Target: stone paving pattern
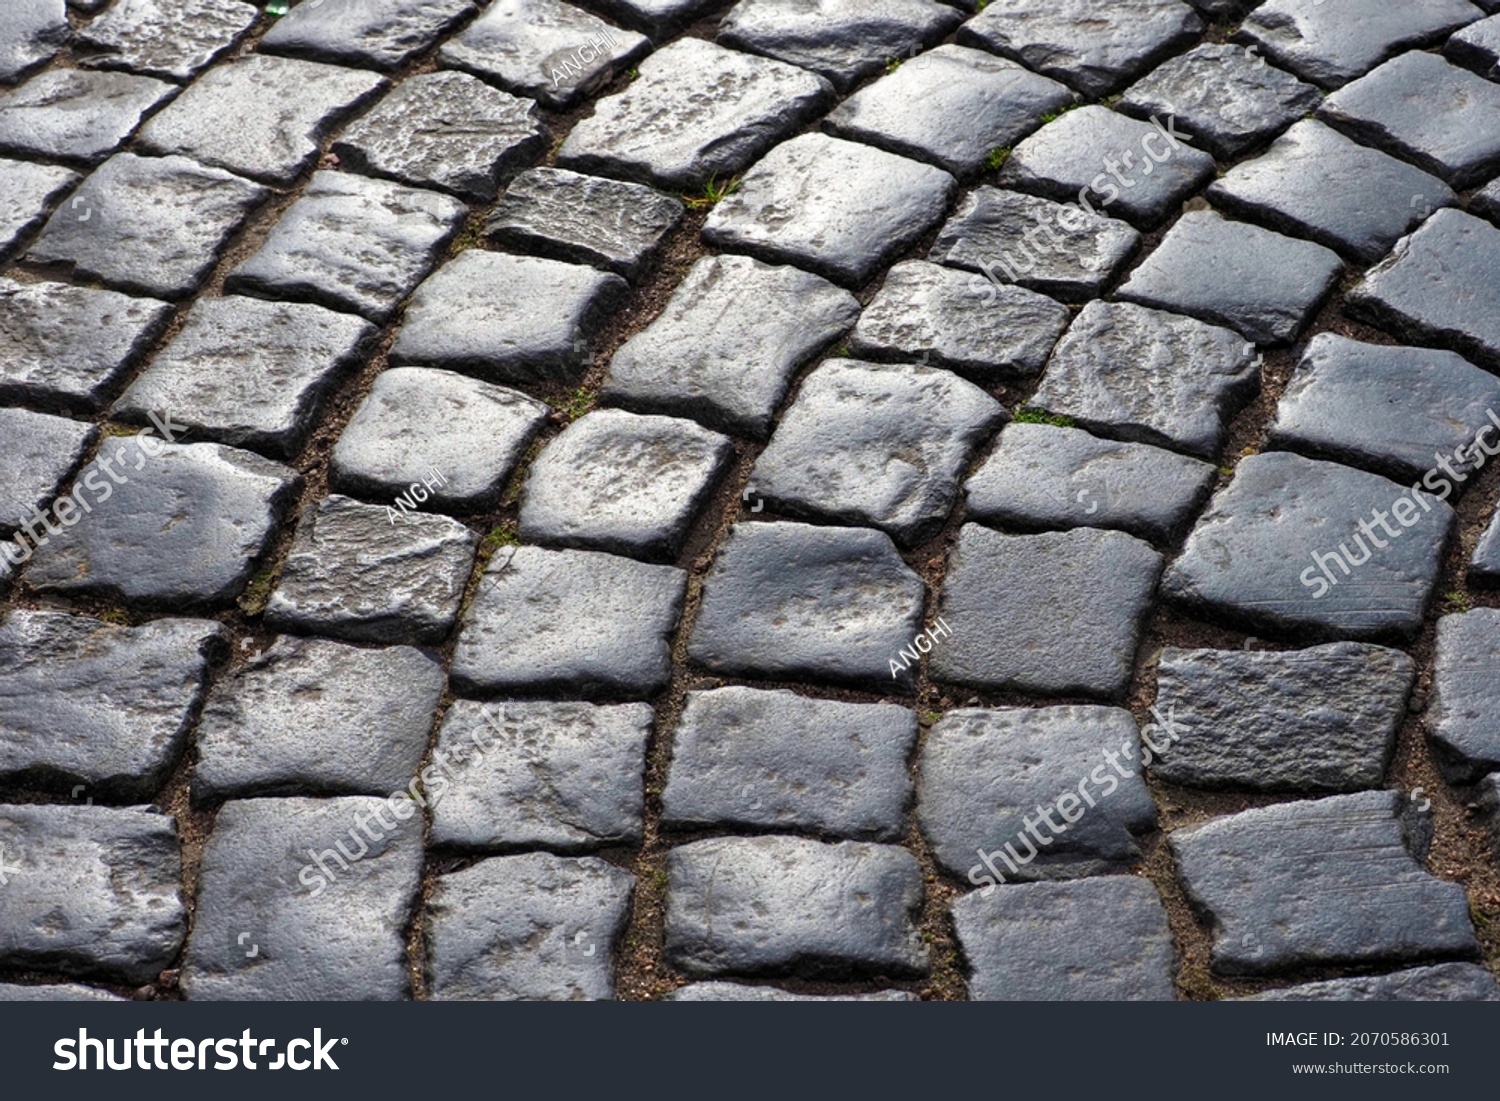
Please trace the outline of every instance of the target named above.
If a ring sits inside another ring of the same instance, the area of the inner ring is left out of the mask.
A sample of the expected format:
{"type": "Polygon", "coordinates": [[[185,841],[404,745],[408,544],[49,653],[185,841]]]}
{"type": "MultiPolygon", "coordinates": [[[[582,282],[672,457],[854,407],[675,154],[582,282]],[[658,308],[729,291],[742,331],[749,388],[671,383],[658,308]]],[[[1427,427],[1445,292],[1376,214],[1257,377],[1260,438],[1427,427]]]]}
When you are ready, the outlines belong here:
{"type": "Polygon", "coordinates": [[[0,22],[0,828],[0,999],[1079,999],[1500,1000],[1500,463],[1500,215],[1500,17],[1489,0],[394,0],[296,3],[279,18],[251,0],[15,1],[0,22]]]}

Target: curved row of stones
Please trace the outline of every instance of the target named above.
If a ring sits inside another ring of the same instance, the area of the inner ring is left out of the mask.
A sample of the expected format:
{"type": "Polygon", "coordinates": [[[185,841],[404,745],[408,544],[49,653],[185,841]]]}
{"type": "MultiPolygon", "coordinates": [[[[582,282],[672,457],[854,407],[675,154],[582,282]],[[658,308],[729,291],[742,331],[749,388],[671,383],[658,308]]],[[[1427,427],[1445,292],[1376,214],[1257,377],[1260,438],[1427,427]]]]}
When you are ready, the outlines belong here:
{"type": "MultiPolygon", "coordinates": [[[[905,984],[861,997],[909,999],[934,960],[917,924],[925,890],[910,823],[942,876],[968,888],[950,910],[972,998],[1172,998],[1178,960],[1161,897],[1135,870],[1158,817],[1146,780],[1282,797],[1168,836],[1182,887],[1212,928],[1214,972],[1228,977],[1357,972],[1264,995],[1294,998],[1494,998],[1463,889],[1426,871],[1424,820],[1385,780],[1418,670],[1401,649],[1423,626],[1455,519],[1447,500],[1485,463],[1482,429],[1500,413],[1500,182],[1466,196],[1500,167],[1500,0],[1381,3],[1028,0],[745,0],[679,38],[711,0],[598,0],[600,15],[554,0],[315,0],[276,20],[240,0],[10,0],[0,38],[0,234],[0,480],[12,597],[0,626],[0,779],[51,800],[0,804],[0,968],[54,982],[5,986],[3,997],[91,997],[179,966],[188,998],[399,998],[411,994],[407,926],[419,922],[432,998],[610,998],[636,883],[622,864],[643,841],[654,708],[675,676],[690,689],[674,727],[660,826],[703,836],[669,852],[664,951],[687,999],[795,997],[742,979],[793,974],[905,984]],[[531,393],[584,380],[598,336],[686,217],[678,196],[741,174],[701,228],[707,253],[609,362],[601,402],[534,453],[552,410],[531,393]],[[1362,274],[1345,307],[1401,342],[1378,345],[1324,332],[1307,341],[1262,446],[1222,477],[1229,421],[1256,395],[1264,349],[1293,345],[1342,278],[1362,274]],[[394,330],[388,360],[332,449],[327,495],[300,508],[302,456],[335,392],[394,330]],[[746,444],[757,457],[682,638],[688,674],[672,658],[689,592],[687,541],[746,444]],[[1137,650],[1158,594],[1188,614],[1306,648],[1137,650]],[[215,810],[189,929],[176,822],[150,804],[187,756],[194,804],[215,810]],[[264,566],[284,525],[296,530],[263,609],[275,640],[242,662],[223,621],[264,566]],[[918,715],[911,700],[923,676],[962,691],[1031,702],[918,715]],[[519,483],[518,546],[484,547],[474,524],[519,483]],[[1157,724],[1142,730],[1124,704],[1144,664],[1155,669],[1157,724]],[[611,88],[554,148],[547,118],[611,88]],[[250,251],[232,246],[269,204],[290,200],[250,251]],[[485,247],[454,248],[466,218],[483,208],[485,247]],[[71,601],[124,605],[127,622],[82,614],[71,601]],[[430,854],[464,857],[422,894],[430,854]],[[946,573],[932,595],[914,567],[935,553],[946,573]],[[119,425],[152,425],[189,442],[130,439],[119,425]],[[1206,24],[1245,17],[1227,43],[1206,24]]],[[[1500,736],[1491,718],[1500,611],[1443,617],[1425,727],[1448,781],[1500,795],[1500,736]]],[[[1469,578],[1500,576],[1500,533],[1477,549],[1469,578]]]]}

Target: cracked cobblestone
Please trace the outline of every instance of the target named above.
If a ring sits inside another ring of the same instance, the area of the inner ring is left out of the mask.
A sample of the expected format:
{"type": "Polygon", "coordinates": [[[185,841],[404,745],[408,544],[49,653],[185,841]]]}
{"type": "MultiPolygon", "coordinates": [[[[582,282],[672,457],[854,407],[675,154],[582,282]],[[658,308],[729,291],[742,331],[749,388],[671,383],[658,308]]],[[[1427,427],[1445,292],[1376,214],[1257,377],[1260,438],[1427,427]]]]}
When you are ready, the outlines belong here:
{"type": "Polygon", "coordinates": [[[0,999],[901,1000],[1108,999],[1495,1000],[1500,752],[1491,723],[1499,612],[1500,206],[1496,0],[579,0],[304,0],[283,13],[249,0],[7,0],[0,22],[0,984],[0,999]]]}

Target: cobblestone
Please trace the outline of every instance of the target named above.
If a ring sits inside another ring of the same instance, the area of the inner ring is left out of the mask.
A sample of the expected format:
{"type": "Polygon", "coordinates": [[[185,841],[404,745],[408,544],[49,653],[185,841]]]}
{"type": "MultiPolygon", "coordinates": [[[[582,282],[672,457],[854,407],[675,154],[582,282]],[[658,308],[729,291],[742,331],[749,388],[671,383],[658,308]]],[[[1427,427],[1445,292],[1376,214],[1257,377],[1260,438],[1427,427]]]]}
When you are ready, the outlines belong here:
{"type": "Polygon", "coordinates": [[[125,73],[55,68],[36,76],[18,88],[0,96],[0,148],[10,153],[91,164],[99,161],[118,148],[138,127],[142,118],[176,91],[173,85],[157,79],[125,73]]]}

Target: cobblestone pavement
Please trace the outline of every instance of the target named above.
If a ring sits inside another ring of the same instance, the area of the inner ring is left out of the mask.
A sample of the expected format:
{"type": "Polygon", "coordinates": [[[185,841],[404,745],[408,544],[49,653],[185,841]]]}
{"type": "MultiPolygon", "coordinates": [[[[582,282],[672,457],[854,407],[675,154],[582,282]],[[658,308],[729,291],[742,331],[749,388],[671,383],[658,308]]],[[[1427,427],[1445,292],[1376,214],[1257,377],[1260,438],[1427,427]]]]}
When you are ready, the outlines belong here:
{"type": "Polygon", "coordinates": [[[0,625],[0,998],[531,999],[1492,999],[1500,958],[1500,574],[1500,443],[1500,82],[1500,0],[737,0],[301,0],[7,0],[0,24],[0,625]]]}

